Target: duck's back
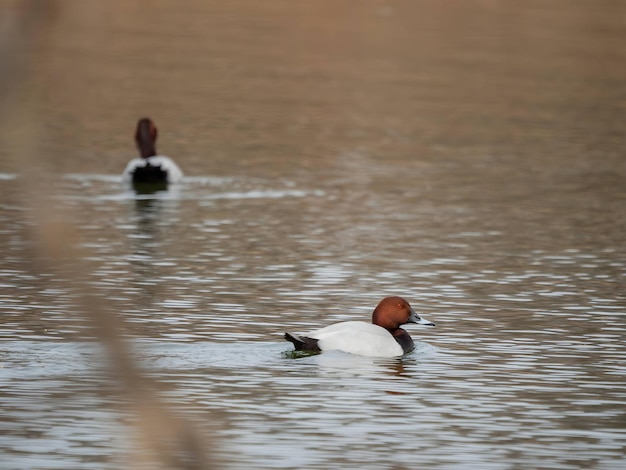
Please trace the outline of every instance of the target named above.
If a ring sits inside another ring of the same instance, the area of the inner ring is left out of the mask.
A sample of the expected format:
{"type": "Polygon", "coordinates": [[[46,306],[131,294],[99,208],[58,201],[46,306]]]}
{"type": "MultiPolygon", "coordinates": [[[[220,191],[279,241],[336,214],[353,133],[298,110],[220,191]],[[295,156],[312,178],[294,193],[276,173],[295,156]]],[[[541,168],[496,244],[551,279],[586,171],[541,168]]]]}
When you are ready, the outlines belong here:
{"type": "Polygon", "coordinates": [[[136,183],[175,183],[181,180],[183,175],[180,169],[171,158],[161,155],[156,155],[146,158],[135,158],[129,162],[124,172],[123,177],[125,181],[136,183]]]}
{"type": "Polygon", "coordinates": [[[312,338],[317,339],[319,347],[322,351],[337,350],[349,353],[363,356],[382,357],[388,357],[401,356],[404,352],[400,345],[387,330],[377,325],[361,321],[349,321],[334,324],[309,333],[305,336],[312,338]]]}

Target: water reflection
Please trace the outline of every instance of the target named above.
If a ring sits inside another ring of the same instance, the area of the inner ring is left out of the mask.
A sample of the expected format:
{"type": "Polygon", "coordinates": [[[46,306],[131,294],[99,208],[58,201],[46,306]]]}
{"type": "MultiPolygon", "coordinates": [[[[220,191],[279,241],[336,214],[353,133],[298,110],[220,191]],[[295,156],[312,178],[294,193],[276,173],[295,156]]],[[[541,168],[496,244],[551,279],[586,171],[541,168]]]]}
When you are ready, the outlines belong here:
{"type": "Polygon", "coordinates": [[[134,274],[134,285],[141,290],[144,301],[144,305],[149,306],[158,288],[159,271],[158,266],[161,259],[159,250],[164,241],[160,239],[160,227],[163,218],[168,216],[163,211],[163,196],[158,198],[158,193],[150,195],[138,195],[135,199],[135,212],[131,220],[135,226],[133,230],[127,234],[128,238],[133,244],[132,253],[128,258],[128,262],[134,274]]]}
{"type": "Polygon", "coordinates": [[[137,195],[153,195],[160,192],[167,191],[168,187],[168,183],[133,183],[132,187],[137,195]]]}

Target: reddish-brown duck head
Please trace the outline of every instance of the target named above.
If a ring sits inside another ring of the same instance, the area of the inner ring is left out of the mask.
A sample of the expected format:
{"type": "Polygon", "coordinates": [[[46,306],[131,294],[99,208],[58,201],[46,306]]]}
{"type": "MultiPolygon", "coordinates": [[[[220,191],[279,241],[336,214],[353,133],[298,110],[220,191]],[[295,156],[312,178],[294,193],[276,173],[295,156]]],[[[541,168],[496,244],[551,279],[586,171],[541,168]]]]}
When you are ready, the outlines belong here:
{"type": "Polygon", "coordinates": [[[157,129],[153,122],[150,118],[143,118],[138,120],[135,136],[135,141],[141,157],[146,158],[156,155],[156,141],[158,134],[157,129]]]}
{"type": "Polygon", "coordinates": [[[373,323],[389,330],[394,330],[407,323],[415,323],[430,326],[435,326],[435,324],[420,317],[406,300],[401,297],[393,296],[384,298],[377,306],[372,315],[372,323],[373,323]]]}

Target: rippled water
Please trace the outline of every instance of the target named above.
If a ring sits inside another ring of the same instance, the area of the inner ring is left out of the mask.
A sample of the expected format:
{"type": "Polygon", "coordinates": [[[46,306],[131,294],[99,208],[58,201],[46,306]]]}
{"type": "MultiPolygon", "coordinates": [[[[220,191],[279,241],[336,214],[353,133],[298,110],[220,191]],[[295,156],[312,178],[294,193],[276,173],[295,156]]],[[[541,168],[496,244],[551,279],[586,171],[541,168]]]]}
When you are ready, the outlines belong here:
{"type": "MultiPolygon", "coordinates": [[[[430,466],[457,467],[618,468],[624,460],[624,298],[619,288],[626,270],[621,246],[585,251],[579,248],[553,249],[551,240],[530,250],[505,250],[510,233],[504,227],[485,229],[471,205],[448,207],[463,213],[468,222],[459,230],[422,237],[414,235],[431,226],[446,208],[412,208],[412,194],[370,194],[372,200],[391,198],[409,213],[378,211],[376,225],[404,228],[400,233],[371,234],[370,210],[335,204],[348,189],[329,183],[318,185],[233,178],[189,178],[180,188],[151,197],[138,196],[122,187],[114,176],[68,175],[62,181],[59,202],[90,222],[79,224],[97,267],[89,280],[109,298],[108,308],[124,315],[130,332],[141,340],[137,346],[141,366],[164,382],[168,399],[201,420],[212,410],[220,414],[219,436],[222,450],[236,453],[236,464],[264,468],[332,466],[370,468],[430,466]],[[380,296],[399,292],[439,326],[433,329],[410,328],[419,341],[417,350],[403,358],[379,360],[334,353],[295,359],[286,354],[292,347],[280,337],[284,330],[302,331],[339,320],[367,317],[380,296]]],[[[99,395],[99,353],[81,340],[81,326],[68,312],[72,297],[50,279],[37,279],[20,269],[17,221],[10,222],[11,208],[3,207],[3,225],[13,232],[13,247],[3,267],[3,400],[9,413],[3,424],[3,451],[18,468],[99,467],[124,446],[118,437],[116,413],[103,407],[110,399],[99,395]]]]}
{"type": "Polygon", "coordinates": [[[27,162],[56,172],[34,185],[14,154],[0,162],[0,403],[0,467],[10,469],[128,468],[135,441],[133,422],[108,371],[110,358],[88,323],[74,283],[39,266],[37,232],[41,224],[31,200],[63,215],[77,233],[66,244],[79,246],[86,273],[79,281],[99,299],[101,314],[121,317],[139,367],[158,382],[159,393],[172,408],[209,432],[226,468],[346,468],[617,469],[626,466],[626,221],[624,104],[624,10],[612,2],[555,4],[474,2],[444,8],[437,2],[322,2],[316,6],[280,1],[273,7],[243,1],[219,7],[210,2],[190,2],[187,10],[163,0],[144,13],[160,34],[133,23],[135,2],[111,2],[99,8],[60,8],[46,58],[35,66],[35,85],[51,78],[43,103],[28,104],[44,124],[37,127],[46,157],[27,162]],[[385,295],[402,295],[437,328],[408,327],[418,347],[403,358],[377,359],[335,353],[298,357],[281,337],[284,331],[303,332],[338,321],[368,318],[375,304],[385,295]],[[119,174],[132,154],[132,126],[137,115],[152,114],[160,128],[160,143],[187,173],[183,184],[155,194],[136,194],[121,184],[119,174]],[[81,59],[86,66],[63,76],[59,64],[81,59]]]}

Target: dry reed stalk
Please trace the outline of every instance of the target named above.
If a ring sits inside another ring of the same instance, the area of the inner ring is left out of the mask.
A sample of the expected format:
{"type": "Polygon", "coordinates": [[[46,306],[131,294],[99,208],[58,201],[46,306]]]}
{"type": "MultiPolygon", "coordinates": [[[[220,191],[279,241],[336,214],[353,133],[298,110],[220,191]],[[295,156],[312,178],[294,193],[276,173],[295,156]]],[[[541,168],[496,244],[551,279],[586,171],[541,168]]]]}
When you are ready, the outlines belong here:
{"type": "Polygon", "coordinates": [[[50,164],[41,158],[51,140],[36,117],[16,96],[24,92],[24,84],[29,80],[29,58],[34,48],[41,47],[49,30],[54,29],[55,18],[82,2],[67,2],[59,3],[42,0],[10,1],[5,4],[0,26],[0,133],[6,135],[4,153],[10,154],[18,174],[18,194],[12,195],[25,210],[30,222],[27,237],[31,247],[25,263],[35,275],[52,275],[63,282],[65,288],[75,293],[77,300],[74,315],[90,325],[95,337],[106,349],[111,367],[110,382],[105,385],[119,392],[119,402],[128,405],[121,409],[129,414],[135,442],[125,468],[154,468],[196,470],[217,467],[213,441],[159,398],[156,381],[147,378],[137,366],[126,342],[122,337],[124,326],[123,320],[106,308],[104,296],[98,294],[97,289],[85,282],[90,272],[87,253],[80,245],[80,236],[70,213],[60,208],[51,194],[53,171],[46,171],[50,164]]]}

